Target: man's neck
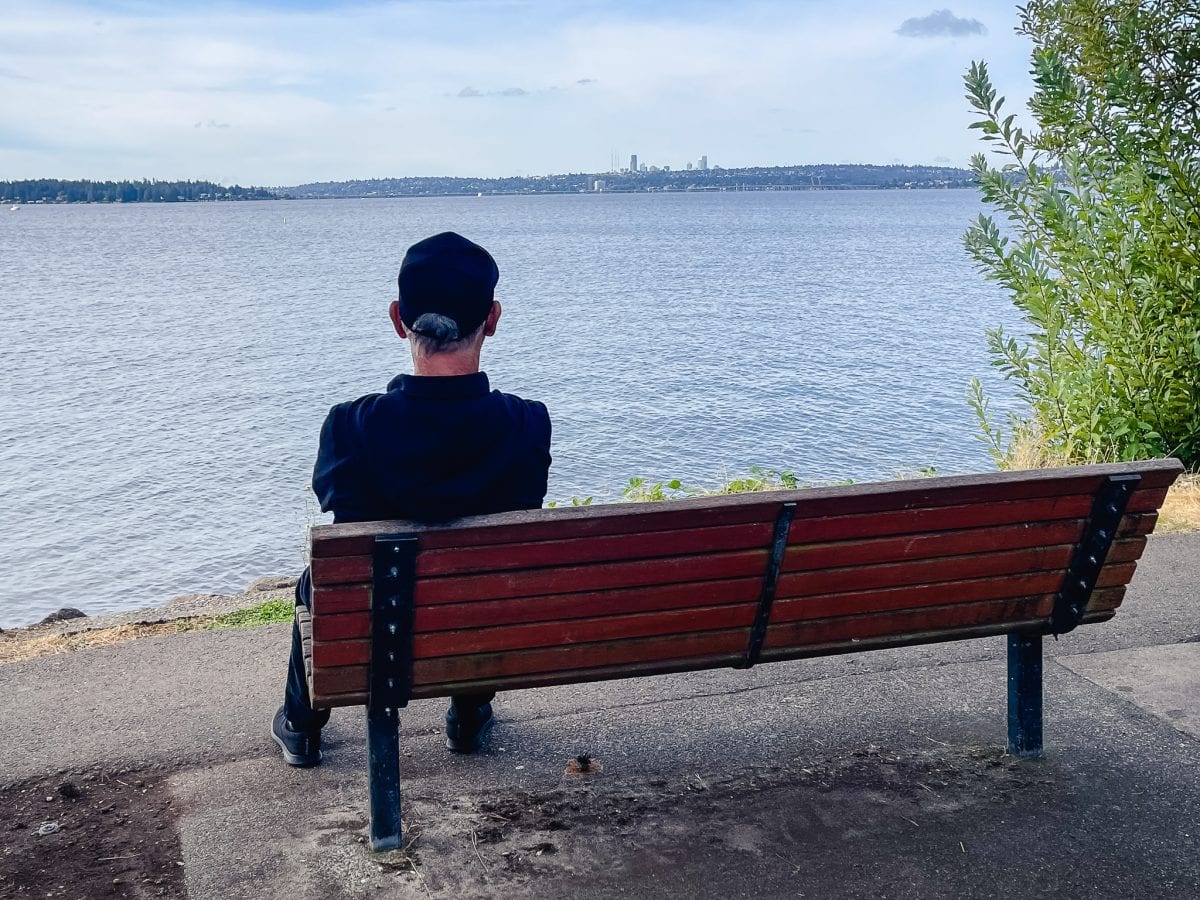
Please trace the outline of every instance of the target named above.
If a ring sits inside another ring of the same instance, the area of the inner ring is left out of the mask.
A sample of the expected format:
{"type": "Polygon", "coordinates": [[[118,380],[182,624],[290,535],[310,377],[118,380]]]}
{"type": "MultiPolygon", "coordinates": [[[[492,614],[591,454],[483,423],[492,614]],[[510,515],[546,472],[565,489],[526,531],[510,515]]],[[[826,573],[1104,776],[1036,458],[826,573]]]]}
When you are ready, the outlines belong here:
{"type": "Polygon", "coordinates": [[[480,371],[480,357],[479,352],[463,352],[432,354],[413,359],[413,374],[417,376],[438,376],[443,377],[475,374],[480,371]]]}

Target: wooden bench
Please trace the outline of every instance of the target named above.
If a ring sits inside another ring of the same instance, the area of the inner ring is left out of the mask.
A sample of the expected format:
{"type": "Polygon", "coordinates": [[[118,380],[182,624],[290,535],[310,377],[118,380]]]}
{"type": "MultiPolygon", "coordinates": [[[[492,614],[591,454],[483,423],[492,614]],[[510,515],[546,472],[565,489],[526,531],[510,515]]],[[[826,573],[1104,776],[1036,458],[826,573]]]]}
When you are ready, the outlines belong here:
{"type": "Polygon", "coordinates": [[[651,504],[621,504],[529,511],[467,518],[441,525],[389,522],[318,526],[311,529],[312,615],[299,608],[313,702],[316,707],[367,706],[372,847],[386,850],[400,845],[398,710],[413,699],[706,669],[1002,634],[1008,635],[1008,743],[1012,754],[1038,756],[1042,747],[1041,637],[1114,617],[1168,487],[1183,470],[1178,460],[1167,460],[712,497],[651,504]]]}

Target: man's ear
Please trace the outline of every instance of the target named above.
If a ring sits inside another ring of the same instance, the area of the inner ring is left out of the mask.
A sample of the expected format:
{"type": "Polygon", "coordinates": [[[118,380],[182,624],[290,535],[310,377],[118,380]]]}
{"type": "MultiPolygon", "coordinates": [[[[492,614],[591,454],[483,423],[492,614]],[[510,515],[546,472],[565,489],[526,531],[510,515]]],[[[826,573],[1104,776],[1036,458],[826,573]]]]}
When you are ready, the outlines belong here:
{"type": "Polygon", "coordinates": [[[390,319],[396,332],[401,339],[407,339],[408,335],[407,330],[402,320],[399,309],[398,301],[392,301],[389,306],[388,311],[390,319]]]}
{"type": "Polygon", "coordinates": [[[490,311],[485,321],[484,335],[488,337],[493,336],[496,331],[498,322],[501,316],[502,310],[500,302],[494,300],[490,311]]]}

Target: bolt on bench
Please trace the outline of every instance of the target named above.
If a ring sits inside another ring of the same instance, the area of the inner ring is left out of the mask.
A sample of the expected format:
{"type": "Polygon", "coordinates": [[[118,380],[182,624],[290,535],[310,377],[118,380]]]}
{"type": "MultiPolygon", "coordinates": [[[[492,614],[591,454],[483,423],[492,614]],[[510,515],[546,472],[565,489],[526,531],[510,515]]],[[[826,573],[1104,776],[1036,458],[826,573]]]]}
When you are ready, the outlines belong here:
{"type": "Polygon", "coordinates": [[[1177,459],[1145,462],[940,478],[634,504],[539,510],[472,517],[434,526],[401,521],[318,526],[311,529],[312,614],[298,607],[312,699],[316,707],[367,706],[372,848],[400,847],[398,711],[413,699],[690,671],[1003,634],[1008,635],[1008,744],[1011,753],[1036,757],[1042,750],[1041,637],[1114,617],[1169,486],[1183,470],[1177,459]]]}

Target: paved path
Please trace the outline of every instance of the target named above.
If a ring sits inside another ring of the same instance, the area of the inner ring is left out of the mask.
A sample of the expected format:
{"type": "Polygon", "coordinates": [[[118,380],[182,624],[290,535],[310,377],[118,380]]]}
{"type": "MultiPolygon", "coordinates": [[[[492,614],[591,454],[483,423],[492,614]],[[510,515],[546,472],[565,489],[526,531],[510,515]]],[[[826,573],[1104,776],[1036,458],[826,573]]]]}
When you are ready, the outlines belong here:
{"type": "Polygon", "coordinates": [[[214,897],[991,897],[1041,894],[1076,897],[1200,897],[1200,535],[1154,536],[1117,619],[1046,643],[1046,759],[1022,764],[1004,756],[1005,646],[1000,638],[689,675],[503,694],[489,751],[477,757],[453,757],[440,746],[441,702],[416,702],[402,716],[405,814],[418,835],[410,859],[373,858],[363,847],[366,783],[361,710],[338,710],[327,732],[327,764],[308,772],[283,766],[265,729],[279,698],[287,643],[284,627],[167,636],[0,667],[0,730],[7,744],[0,786],[60,771],[168,767],[189,897],[214,897]],[[603,773],[582,777],[563,774],[568,758],[586,752],[602,761],[603,773]]]}

